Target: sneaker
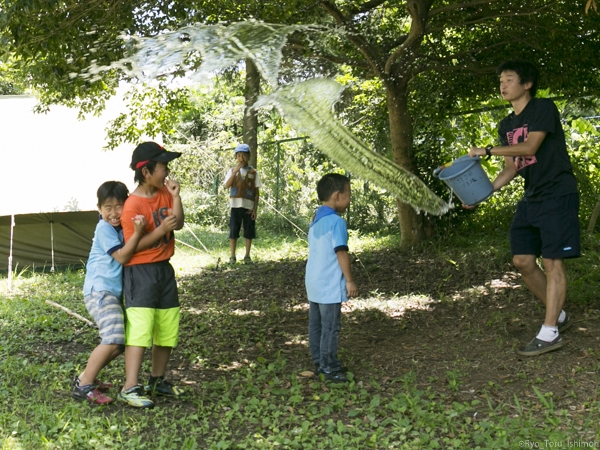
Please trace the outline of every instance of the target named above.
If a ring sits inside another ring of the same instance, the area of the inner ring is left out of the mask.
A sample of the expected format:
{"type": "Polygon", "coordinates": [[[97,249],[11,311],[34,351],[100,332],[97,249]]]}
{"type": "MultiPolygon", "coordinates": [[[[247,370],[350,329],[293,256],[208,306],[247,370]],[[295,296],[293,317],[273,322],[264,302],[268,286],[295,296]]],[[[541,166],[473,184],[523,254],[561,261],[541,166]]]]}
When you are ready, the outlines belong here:
{"type": "Polygon", "coordinates": [[[162,377],[150,377],[148,384],[145,387],[145,391],[152,395],[159,395],[175,397],[179,397],[183,395],[184,391],[180,388],[173,385],[167,381],[162,377]]]}
{"type": "Polygon", "coordinates": [[[73,387],[72,393],[72,397],[78,400],[85,400],[93,404],[105,405],[113,402],[113,399],[105,395],[93,384],[90,384],[81,386],[78,385],[73,387]]]}
{"type": "Polygon", "coordinates": [[[98,379],[94,379],[94,384],[96,384],[98,390],[102,392],[106,392],[112,388],[113,388],[113,383],[109,382],[102,382],[102,381],[98,379]]]}
{"type": "Polygon", "coordinates": [[[251,257],[248,255],[246,255],[243,260],[244,264],[250,264],[252,261],[251,257]]]}
{"type": "Polygon", "coordinates": [[[563,340],[562,336],[558,335],[553,341],[549,342],[541,340],[536,337],[526,345],[518,349],[517,354],[525,356],[535,356],[559,349],[566,345],[566,341],[563,340]]]}
{"type": "MultiPolygon", "coordinates": [[[[315,374],[319,374],[321,372],[319,363],[314,363],[315,367],[315,371],[314,372],[315,374]]],[[[342,365],[338,371],[339,372],[346,373],[348,372],[348,368],[342,365]]]]}
{"type": "MultiPolygon", "coordinates": [[[[107,382],[109,383],[105,383],[98,379],[95,379],[93,384],[97,386],[96,387],[99,391],[103,392],[107,392],[108,391],[113,387],[113,383],[107,382]]],[[[74,388],[79,386],[80,384],[80,380],[78,376],[76,376],[73,381],[72,383],[72,387],[74,388]]]]}
{"type": "Polygon", "coordinates": [[[573,323],[570,319],[570,316],[567,314],[564,321],[562,322],[558,322],[557,325],[559,334],[567,330],[573,323]]]}
{"type": "Polygon", "coordinates": [[[229,260],[229,264],[233,264],[232,265],[236,263],[237,260],[235,256],[231,256],[229,260]]]}
{"type": "Polygon", "coordinates": [[[329,373],[322,370],[318,371],[322,376],[324,380],[331,381],[335,383],[344,383],[349,381],[345,373],[341,371],[329,372],[329,373]]]}
{"type": "Polygon", "coordinates": [[[140,408],[154,408],[154,402],[150,399],[144,395],[144,391],[142,385],[137,385],[125,390],[120,392],[117,398],[133,407],[140,408]]]}

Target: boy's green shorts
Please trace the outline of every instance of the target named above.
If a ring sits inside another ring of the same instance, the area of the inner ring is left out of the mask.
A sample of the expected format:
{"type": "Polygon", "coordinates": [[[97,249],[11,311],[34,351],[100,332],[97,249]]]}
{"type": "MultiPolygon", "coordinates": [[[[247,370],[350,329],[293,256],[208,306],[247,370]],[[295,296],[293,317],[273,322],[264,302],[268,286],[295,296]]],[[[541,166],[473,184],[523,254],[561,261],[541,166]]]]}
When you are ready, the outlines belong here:
{"type": "Polygon", "coordinates": [[[126,309],[126,345],[131,346],[144,347],[148,348],[154,345],[166,347],[176,347],[178,342],[180,311],[179,307],[164,309],[142,308],[131,307],[126,309]]]}

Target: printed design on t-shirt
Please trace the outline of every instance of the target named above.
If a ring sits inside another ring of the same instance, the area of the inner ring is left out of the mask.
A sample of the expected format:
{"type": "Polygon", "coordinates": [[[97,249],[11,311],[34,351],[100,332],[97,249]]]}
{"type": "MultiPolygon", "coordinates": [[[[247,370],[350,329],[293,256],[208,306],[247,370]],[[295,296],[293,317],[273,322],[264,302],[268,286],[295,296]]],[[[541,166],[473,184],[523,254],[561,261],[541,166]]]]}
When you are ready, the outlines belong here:
{"type": "MultiPolygon", "coordinates": [[[[169,216],[169,207],[163,207],[156,211],[152,212],[155,228],[157,228],[161,225],[165,218],[169,216]]],[[[172,240],[174,239],[174,232],[170,232],[166,234],[150,248],[157,248],[161,246],[166,245],[172,240]]]]}
{"type": "MultiPolygon", "coordinates": [[[[507,138],[509,145],[515,145],[522,142],[526,142],[528,135],[528,125],[526,124],[521,127],[512,130],[507,132],[507,138]]],[[[525,156],[513,157],[515,168],[518,171],[530,165],[537,163],[537,160],[535,156],[525,156]]]]}

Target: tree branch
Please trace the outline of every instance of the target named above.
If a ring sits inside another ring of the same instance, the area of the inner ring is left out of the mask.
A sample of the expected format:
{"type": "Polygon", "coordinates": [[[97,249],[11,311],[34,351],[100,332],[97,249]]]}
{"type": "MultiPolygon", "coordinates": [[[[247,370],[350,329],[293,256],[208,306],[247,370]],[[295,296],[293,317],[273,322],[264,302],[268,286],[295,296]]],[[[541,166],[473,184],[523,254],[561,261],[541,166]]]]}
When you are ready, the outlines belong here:
{"type": "Polygon", "coordinates": [[[371,0],[364,3],[356,8],[352,8],[348,10],[348,15],[353,16],[366,13],[380,6],[388,0],[371,0]]]}
{"type": "Polygon", "coordinates": [[[451,25],[446,24],[440,27],[432,28],[427,30],[427,33],[430,34],[439,31],[445,30],[483,23],[494,19],[506,17],[516,18],[517,17],[526,17],[534,14],[539,13],[550,7],[550,5],[545,5],[540,8],[523,12],[514,12],[512,11],[499,14],[496,14],[479,17],[476,18],[472,17],[465,21],[451,25]]]}
{"type": "Polygon", "coordinates": [[[401,45],[407,40],[408,36],[409,35],[402,35],[395,40],[386,44],[385,45],[386,52],[392,49],[401,45]]]}
{"type": "Polygon", "coordinates": [[[346,29],[346,38],[357,47],[359,51],[365,58],[374,73],[380,76],[385,75],[384,70],[383,58],[379,53],[378,49],[367,42],[363,35],[356,31],[353,23],[339,10],[335,4],[329,1],[321,1],[321,5],[329,15],[333,17],[338,24],[346,29]]]}
{"type": "Polygon", "coordinates": [[[453,4],[430,10],[429,17],[432,17],[436,15],[441,13],[464,9],[476,6],[498,2],[503,1],[501,2],[506,3],[502,0],[474,0],[474,1],[462,3],[453,4]]]}
{"type": "Polygon", "coordinates": [[[92,327],[96,327],[96,325],[92,322],[77,313],[76,313],[69,309],[57,303],[53,302],[49,300],[45,300],[45,303],[49,305],[62,310],[69,315],[78,319],[86,323],[87,324],[92,327]]]}
{"type": "Polygon", "coordinates": [[[312,51],[299,40],[288,37],[286,46],[303,52],[303,56],[317,58],[338,64],[343,64],[360,68],[364,70],[370,70],[370,65],[365,63],[361,60],[346,58],[328,53],[312,51]]]}
{"type": "MultiPolygon", "coordinates": [[[[33,45],[46,41],[50,38],[58,35],[71,28],[75,28],[75,24],[84,21],[89,21],[90,11],[94,10],[103,11],[103,14],[99,17],[94,19],[94,23],[110,23],[111,21],[105,21],[105,18],[118,15],[119,9],[124,7],[125,2],[109,2],[110,6],[107,8],[104,0],[88,0],[84,3],[80,2],[66,6],[61,10],[40,10],[37,17],[41,18],[45,16],[54,18],[56,26],[48,30],[48,32],[33,38],[29,42],[33,45]]],[[[141,5],[140,0],[130,0],[128,9],[133,10],[141,5]]]]}
{"type": "MultiPolygon", "coordinates": [[[[484,47],[453,53],[445,57],[431,58],[423,64],[415,69],[415,73],[422,73],[428,71],[434,71],[445,72],[449,70],[454,71],[467,71],[474,74],[487,74],[495,72],[495,67],[488,67],[472,66],[468,64],[456,65],[450,63],[451,61],[471,56],[474,52],[490,51],[496,48],[501,48],[509,44],[514,44],[516,41],[512,39],[500,42],[484,47]]],[[[530,43],[526,40],[521,40],[518,42],[522,42],[533,48],[537,48],[534,44],[530,43]]]]}
{"type": "Polygon", "coordinates": [[[415,59],[416,53],[416,48],[421,44],[423,36],[426,32],[426,22],[428,15],[428,11],[433,0],[415,0],[407,2],[408,10],[412,20],[409,34],[402,44],[393,52],[387,60],[385,66],[385,73],[388,74],[391,72],[392,66],[400,57],[409,54],[408,60],[411,61],[415,59]]]}

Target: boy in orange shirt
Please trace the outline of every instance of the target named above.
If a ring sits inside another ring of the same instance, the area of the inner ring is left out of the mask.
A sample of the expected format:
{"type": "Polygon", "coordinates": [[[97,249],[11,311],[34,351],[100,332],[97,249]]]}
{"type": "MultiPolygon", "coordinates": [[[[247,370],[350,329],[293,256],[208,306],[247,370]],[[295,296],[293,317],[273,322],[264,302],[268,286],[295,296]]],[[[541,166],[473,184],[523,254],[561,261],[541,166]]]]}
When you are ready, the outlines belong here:
{"type": "Polygon", "coordinates": [[[172,348],[176,346],[178,341],[180,307],[174,271],[168,260],[174,255],[174,230],[180,230],[184,223],[184,214],[180,196],[180,186],[178,182],[166,179],[169,174],[168,162],[182,155],[177,152],[170,152],[153,142],[146,142],[137,146],[133,153],[131,167],[135,172],[135,180],[138,184],[125,203],[122,215],[123,231],[126,242],[133,234],[132,216],[143,215],[146,219],[146,228],[134,254],[124,268],[124,286],[126,317],[126,347],[125,351],[126,381],[118,399],[138,408],[150,408],[155,405],[147,395],[152,394],[178,397],[184,392],[165,380],[164,376],[172,348]],[[144,387],[137,382],[146,347],[152,347],[152,369],[148,384],[144,387]]]}

